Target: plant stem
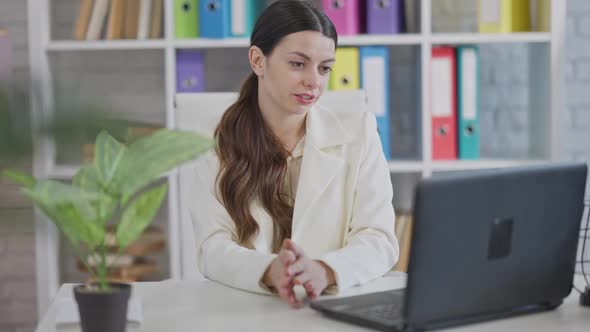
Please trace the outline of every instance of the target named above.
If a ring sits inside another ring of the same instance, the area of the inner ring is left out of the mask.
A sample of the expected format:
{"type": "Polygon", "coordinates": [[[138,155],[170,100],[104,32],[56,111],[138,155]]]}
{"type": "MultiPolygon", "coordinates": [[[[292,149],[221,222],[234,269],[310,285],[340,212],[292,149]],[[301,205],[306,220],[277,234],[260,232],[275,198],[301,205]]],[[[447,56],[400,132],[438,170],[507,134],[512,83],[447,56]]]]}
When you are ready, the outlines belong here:
{"type": "Polygon", "coordinates": [[[95,270],[93,270],[87,262],[88,256],[84,257],[78,247],[72,244],[73,250],[74,248],[75,253],[79,258],[87,270],[91,275],[92,277],[97,278],[97,275],[95,270]]]}
{"type": "Polygon", "coordinates": [[[107,290],[109,289],[108,284],[106,278],[107,271],[106,252],[106,247],[103,243],[99,247],[100,261],[98,265],[98,269],[99,277],[98,279],[99,283],[99,288],[102,290],[107,290]]]}

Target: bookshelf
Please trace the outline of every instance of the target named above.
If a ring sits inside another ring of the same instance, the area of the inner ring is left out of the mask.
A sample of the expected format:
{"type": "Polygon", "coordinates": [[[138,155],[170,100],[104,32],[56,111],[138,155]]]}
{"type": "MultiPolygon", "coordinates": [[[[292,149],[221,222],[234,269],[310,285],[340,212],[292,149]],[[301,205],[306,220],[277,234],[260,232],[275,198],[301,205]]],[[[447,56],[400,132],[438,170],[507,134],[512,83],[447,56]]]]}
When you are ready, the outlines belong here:
{"type": "MultiPolygon", "coordinates": [[[[431,121],[429,114],[430,95],[428,70],[421,70],[417,73],[416,102],[419,118],[416,129],[419,142],[415,144],[415,157],[390,161],[389,166],[392,176],[413,181],[422,178],[434,176],[438,173],[525,165],[559,159],[560,114],[564,96],[564,57],[566,1],[551,0],[551,31],[502,34],[482,34],[470,32],[432,32],[432,0],[421,0],[419,33],[411,33],[395,35],[374,35],[340,36],[338,46],[385,45],[395,49],[408,48],[415,50],[418,66],[422,68],[431,61],[431,49],[438,45],[460,45],[464,44],[487,45],[500,45],[525,44],[530,47],[528,76],[529,80],[529,138],[530,146],[526,155],[514,157],[492,157],[484,156],[479,160],[433,161],[431,155],[431,121]]],[[[78,41],[59,33],[54,22],[55,12],[68,11],[72,28],[80,0],[28,0],[29,60],[33,81],[42,83],[31,88],[31,111],[33,124],[48,116],[55,98],[57,72],[60,68],[52,58],[58,57],[81,58],[99,54],[155,54],[149,59],[159,67],[161,88],[157,92],[156,101],[162,104],[160,117],[162,125],[174,128],[175,118],[174,98],[175,92],[175,52],[180,49],[198,49],[207,51],[239,52],[245,58],[249,40],[242,38],[233,38],[221,40],[200,39],[176,40],[174,36],[174,13],[173,0],[164,0],[163,35],[162,39],[78,41]]],[[[37,211],[36,216],[36,257],[38,312],[43,314],[56,293],[60,283],[59,236],[54,227],[37,211]]],[[[181,242],[178,203],[179,188],[176,171],[166,175],[169,182],[169,190],[166,216],[169,265],[168,277],[175,279],[182,278],[180,245],[172,245],[181,242]]],[[[34,140],[33,170],[36,176],[67,180],[71,178],[77,168],[76,164],[56,163],[58,151],[57,144],[37,136],[34,140]]],[[[399,191],[408,191],[409,186],[403,185],[399,191]]],[[[220,66],[214,59],[209,67],[220,66]]],[[[396,191],[396,195],[410,194],[396,191]]]]}

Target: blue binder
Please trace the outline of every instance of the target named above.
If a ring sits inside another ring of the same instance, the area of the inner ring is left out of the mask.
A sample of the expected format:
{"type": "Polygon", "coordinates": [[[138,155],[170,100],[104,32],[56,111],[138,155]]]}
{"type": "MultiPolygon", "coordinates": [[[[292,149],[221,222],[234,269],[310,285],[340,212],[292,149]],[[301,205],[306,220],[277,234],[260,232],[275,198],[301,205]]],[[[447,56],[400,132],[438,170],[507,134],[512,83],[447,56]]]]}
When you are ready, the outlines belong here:
{"type": "Polygon", "coordinates": [[[266,7],[266,1],[262,0],[231,0],[231,6],[230,4],[231,11],[230,24],[231,28],[230,32],[232,37],[237,37],[248,38],[250,37],[256,21],[258,17],[266,7]]]}
{"type": "Polygon", "coordinates": [[[389,50],[385,47],[376,46],[374,47],[360,47],[361,87],[367,92],[368,110],[374,113],[376,117],[378,130],[386,160],[391,160],[391,151],[390,144],[391,138],[390,123],[389,86],[389,50]]]}
{"type": "Polygon", "coordinates": [[[213,38],[218,39],[230,37],[231,11],[231,0],[199,0],[199,33],[201,38],[213,38]]]}
{"type": "Polygon", "coordinates": [[[458,133],[457,137],[458,149],[458,155],[460,159],[478,159],[480,154],[479,100],[479,55],[478,48],[474,46],[461,46],[456,48],[457,68],[457,93],[458,115],[458,133]]]}

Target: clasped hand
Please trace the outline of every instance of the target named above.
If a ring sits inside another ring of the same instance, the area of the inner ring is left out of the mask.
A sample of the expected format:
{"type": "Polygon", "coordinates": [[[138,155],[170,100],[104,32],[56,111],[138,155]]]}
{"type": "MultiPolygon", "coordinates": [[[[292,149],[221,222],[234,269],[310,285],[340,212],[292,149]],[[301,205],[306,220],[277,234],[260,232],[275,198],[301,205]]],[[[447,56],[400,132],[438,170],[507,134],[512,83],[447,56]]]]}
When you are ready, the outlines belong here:
{"type": "Polygon", "coordinates": [[[267,285],[274,288],[280,297],[285,300],[294,308],[302,308],[303,302],[297,299],[293,287],[301,284],[304,288],[309,298],[314,299],[322,293],[326,288],[335,284],[335,278],[334,273],[331,268],[321,261],[315,260],[307,257],[301,249],[294,242],[289,239],[285,239],[278,255],[272,262],[264,275],[263,282],[267,285]]]}

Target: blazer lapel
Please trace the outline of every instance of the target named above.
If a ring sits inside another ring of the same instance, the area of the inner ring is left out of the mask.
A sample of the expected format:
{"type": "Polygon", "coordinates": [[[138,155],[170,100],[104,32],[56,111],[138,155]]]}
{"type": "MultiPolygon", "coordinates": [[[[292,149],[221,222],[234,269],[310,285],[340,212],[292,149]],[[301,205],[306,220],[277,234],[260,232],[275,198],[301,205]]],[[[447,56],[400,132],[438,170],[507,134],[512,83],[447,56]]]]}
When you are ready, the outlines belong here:
{"type": "Polygon", "coordinates": [[[342,170],[345,165],[345,160],[338,155],[330,152],[330,148],[349,142],[352,138],[345,131],[337,117],[328,110],[319,107],[315,107],[307,114],[306,125],[306,137],[294,210],[292,232],[295,235],[296,229],[301,222],[306,219],[306,214],[315,201],[317,201],[330,183],[342,170]]]}

